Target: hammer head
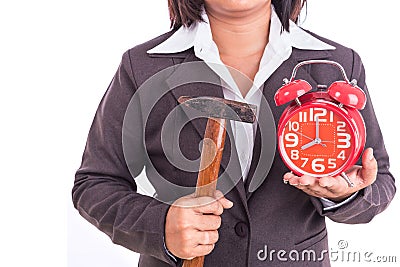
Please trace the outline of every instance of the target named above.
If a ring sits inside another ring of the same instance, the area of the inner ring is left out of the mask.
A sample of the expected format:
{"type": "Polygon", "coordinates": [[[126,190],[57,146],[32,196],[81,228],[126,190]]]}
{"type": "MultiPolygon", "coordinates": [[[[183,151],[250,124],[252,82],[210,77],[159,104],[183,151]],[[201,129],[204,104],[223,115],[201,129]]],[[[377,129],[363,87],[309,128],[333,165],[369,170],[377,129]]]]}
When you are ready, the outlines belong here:
{"type": "Polygon", "coordinates": [[[193,98],[188,96],[181,96],[178,100],[178,102],[188,107],[201,111],[206,117],[213,118],[223,118],[223,119],[239,121],[249,123],[253,123],[256,119],[256,111],[257,109],[255,105],[253,105],[236,101],[228,100],[221,98],[213,97],[209,97],[205,96],[193,98]]]}

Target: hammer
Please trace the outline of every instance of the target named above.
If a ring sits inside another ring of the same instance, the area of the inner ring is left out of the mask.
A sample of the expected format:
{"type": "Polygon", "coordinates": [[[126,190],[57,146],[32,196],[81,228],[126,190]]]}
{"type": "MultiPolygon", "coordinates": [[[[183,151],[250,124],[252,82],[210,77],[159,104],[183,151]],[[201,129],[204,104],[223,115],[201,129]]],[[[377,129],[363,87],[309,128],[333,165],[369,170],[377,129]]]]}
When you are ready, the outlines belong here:
{"type": "MultiPolygon", "coordinates": [[[[256,118],[256,106],[250,104],[214,97],[199,97],[193,98],[186,96],[181,96],[177,101],[183,105],[197,110],[201,112],[208,118],[202,146],[200,165],[200,169],[198,175],[195,193],[195,197],[209,196],[214,197],[224,146],[226,133],[226,124],[227,120],[234,120],[249,123],[253,123],[256,118]]],[[[200,256],[189,260],[184,260],[183,267],[202,267],[204,263],[204,256],[200,256]]]]}

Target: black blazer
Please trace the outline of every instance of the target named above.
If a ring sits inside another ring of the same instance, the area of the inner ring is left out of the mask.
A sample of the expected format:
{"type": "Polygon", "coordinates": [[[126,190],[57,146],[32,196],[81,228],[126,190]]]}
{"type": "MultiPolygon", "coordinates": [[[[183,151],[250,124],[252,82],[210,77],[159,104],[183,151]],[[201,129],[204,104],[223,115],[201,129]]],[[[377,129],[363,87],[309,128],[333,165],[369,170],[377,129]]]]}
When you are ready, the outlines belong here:
{"type": "MultiPolygon", "coordinates": [[[[179,64],[200,61],[191,49],[177,54],[149,55],[145,52],[167,39],[171,32],[131,49],[124,54],[118,70],[100,104],[90,130],[81,166],[77,172],[73,192],[73,203],[82,216],[106,234],[116,243],[141,254],[139,266],[173,266],[177,265],[165,252],[163,240],[165,219],[169,206],[166,202],[171,202],[183,194],[191,191],[170,192],[166,183],[157,174],[174,184],[195,187],[197,174],[175,166],[169,160],[179,156],[179,151],[190,160],[198,159],[200,155],[198,147],[204,133],[206,118],[195,119],[180,130],[173,127],[168,132],[178,140],[180,149],[172,143],[161,145],[161,130],[168,115],[178,104],[177,99],[180,95],[196,96],[205,95],[223,97],[222,88],[216,85],[194,83],[176,86],[187,73],[179,64]],[[148,178],[156,189],[156,193],[163,202],[151,197],[138,194],[134,176],[138,175],[145,166],[148,178]],[[129,102],[138,88],[146,87],[130,107],[133,123],[122,138],[122,125],[129,102]],[[166,93],[151,109],[145,104],[156,88],[167,88],[166,93]],[[146,81],[155,74],[168,68],[168,72],[155,85],[146,81]],[[122,147],[129,138],[128,147],[124,151],[122,147]],[[150,111],[148,118],[144,118],[144,110],[150,111]]],[[[226,179],[218,185],[222,189],[231,187],[226,197],[234,202],[233,207],[222,214],[222,224],[219,230],[220,238],[212,253],[205,258],[205,266],[329,266],[328,253],[323,254],[328,249],[327,232],[325,225],[325,216],[337,222],[353,224],[368,222],[387,207],[395,193],[394,179],[389,171],[389,162],[382,136],[365,83],[365,73],[359,55],[351,49],[317,36],[323,41],[336,47],[336,50],[316,51],[294,49],[292,54],[264,84],[263,93],[277,122],[284,108],[275,106],[273,96],[282,83],[282,79],[290,76],[294,66],[301,61],[313,59],[326,59],[339,62],[345,69],[349,78],[358,80],[359,86],[365,90],[368,98],[366,108],[362,111],[367,131],[367,147],[372,147],[379,166],[378,176],[375,183],[361,191],[353,201],[333,211],[325,212],[320,201],[282,182],[282,176],[288,171],[277,152],[269,172],[255,174],[265,176],[263,181],[253,193],[248,190],[258,164],[262,164],[266,161],[260,156],[263,149],[272,149],[268,144],[263,144],[259,129],[256,135],[252,162],[248,177],[244,183],[241,178],[230,182],[226,179]],[[270,250],[286,250],[286,255],[280,255],[288,261],[279,260],[275,254],[272,262],[268,257],[263,261],[265,245],[270,250]],[[316,259],[311,254],[311,261],[301,261],[302,250],[314,250],[316,259]],[[292,249],[300,252],[300,261],[291,261],[288,254],[292,249]],[[317,260],[322,254],[323,260],[317,260]]],[[[315,89],[317,84],[329,84],[342,78],[336,69],[319,65],[300,69],[297,76],[310,82],[315,89]]],[[[220,172],[230,169],[227,176],[237,176],[240,170],[235,149],[228,135],[220,172]]],[[[182,119],[185,113],[177,113],[172,121],[182,119]]]]}

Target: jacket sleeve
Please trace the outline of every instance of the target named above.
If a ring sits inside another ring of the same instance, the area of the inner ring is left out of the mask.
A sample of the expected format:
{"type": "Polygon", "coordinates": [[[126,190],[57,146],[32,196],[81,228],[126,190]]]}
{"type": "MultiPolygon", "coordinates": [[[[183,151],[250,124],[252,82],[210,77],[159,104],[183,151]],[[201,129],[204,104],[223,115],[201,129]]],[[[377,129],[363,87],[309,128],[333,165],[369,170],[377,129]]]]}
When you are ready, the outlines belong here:
{"type": "Polygon", "coordinates": [[[125,111],[137,87],[131,66],[131,59],[128,51],[123,56],[122,61],[114,77],[99,106],[89,133],[83,157],[81,166],[76,173],[72,194],[73,202],[75,207],[83,217],[110,237],[114,243],[121,245],[133,251],[154,257],[175,267],[176,263],[165,253],[163,240],[164,234],[165,220],[169,205],[147,196],[138,194],[134,177],[140,174],[145,164],[142,131],[140,125],[134,145],[136,150],[135,156],[128,165],[134,167],[129,169],[125,160],[122,145],[122,128],[125,111]]]}
{"type": "Polygon", "coordinates": [[[365,122],[367,135],[366,148],[371,147],[374,149],[374,155],[378,164],[378,172],[376,181],[371,185],[358,192],[354,200],[332,211],[324,211],[320,200],[316,198],[310,199],[313,203],[320,215],[329,217],[333,221],[350,224],[365,223],[369,222],[378,214],[387,208],[395,194],[396,190],[394,178],[389,170],[389,158],[385,148],[383,137],[374,111],[372,103],[365,81],[365,72],[364,67],[358,54],[353,51],[353,62],[351,78],[357,80],[360,88],[364,89],[367,96],[367,103],[365,109],[361,111],[363,117],[365,122]]]}

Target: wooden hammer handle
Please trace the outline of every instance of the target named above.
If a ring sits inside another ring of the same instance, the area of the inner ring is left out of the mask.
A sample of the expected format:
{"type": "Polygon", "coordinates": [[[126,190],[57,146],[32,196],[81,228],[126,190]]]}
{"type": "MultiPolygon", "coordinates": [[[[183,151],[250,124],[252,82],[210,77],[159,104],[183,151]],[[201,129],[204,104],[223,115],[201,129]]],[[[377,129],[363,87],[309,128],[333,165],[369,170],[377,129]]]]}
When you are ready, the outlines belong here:
{"type": "MultiPolygon", "coordinates": [[[[209,118],[207,124],[203,142],[200,165],[195,194],[196,197],[207,196],[214,197],[220,166],[220,164],[224,147],[226,132],[225,128],[226,126],[226,120],[224,119],[209,118]]],[[[191,260],[184,260],[183,267],[203,267],[204,260],[204,256],[198,257],[191,260]]]]}

